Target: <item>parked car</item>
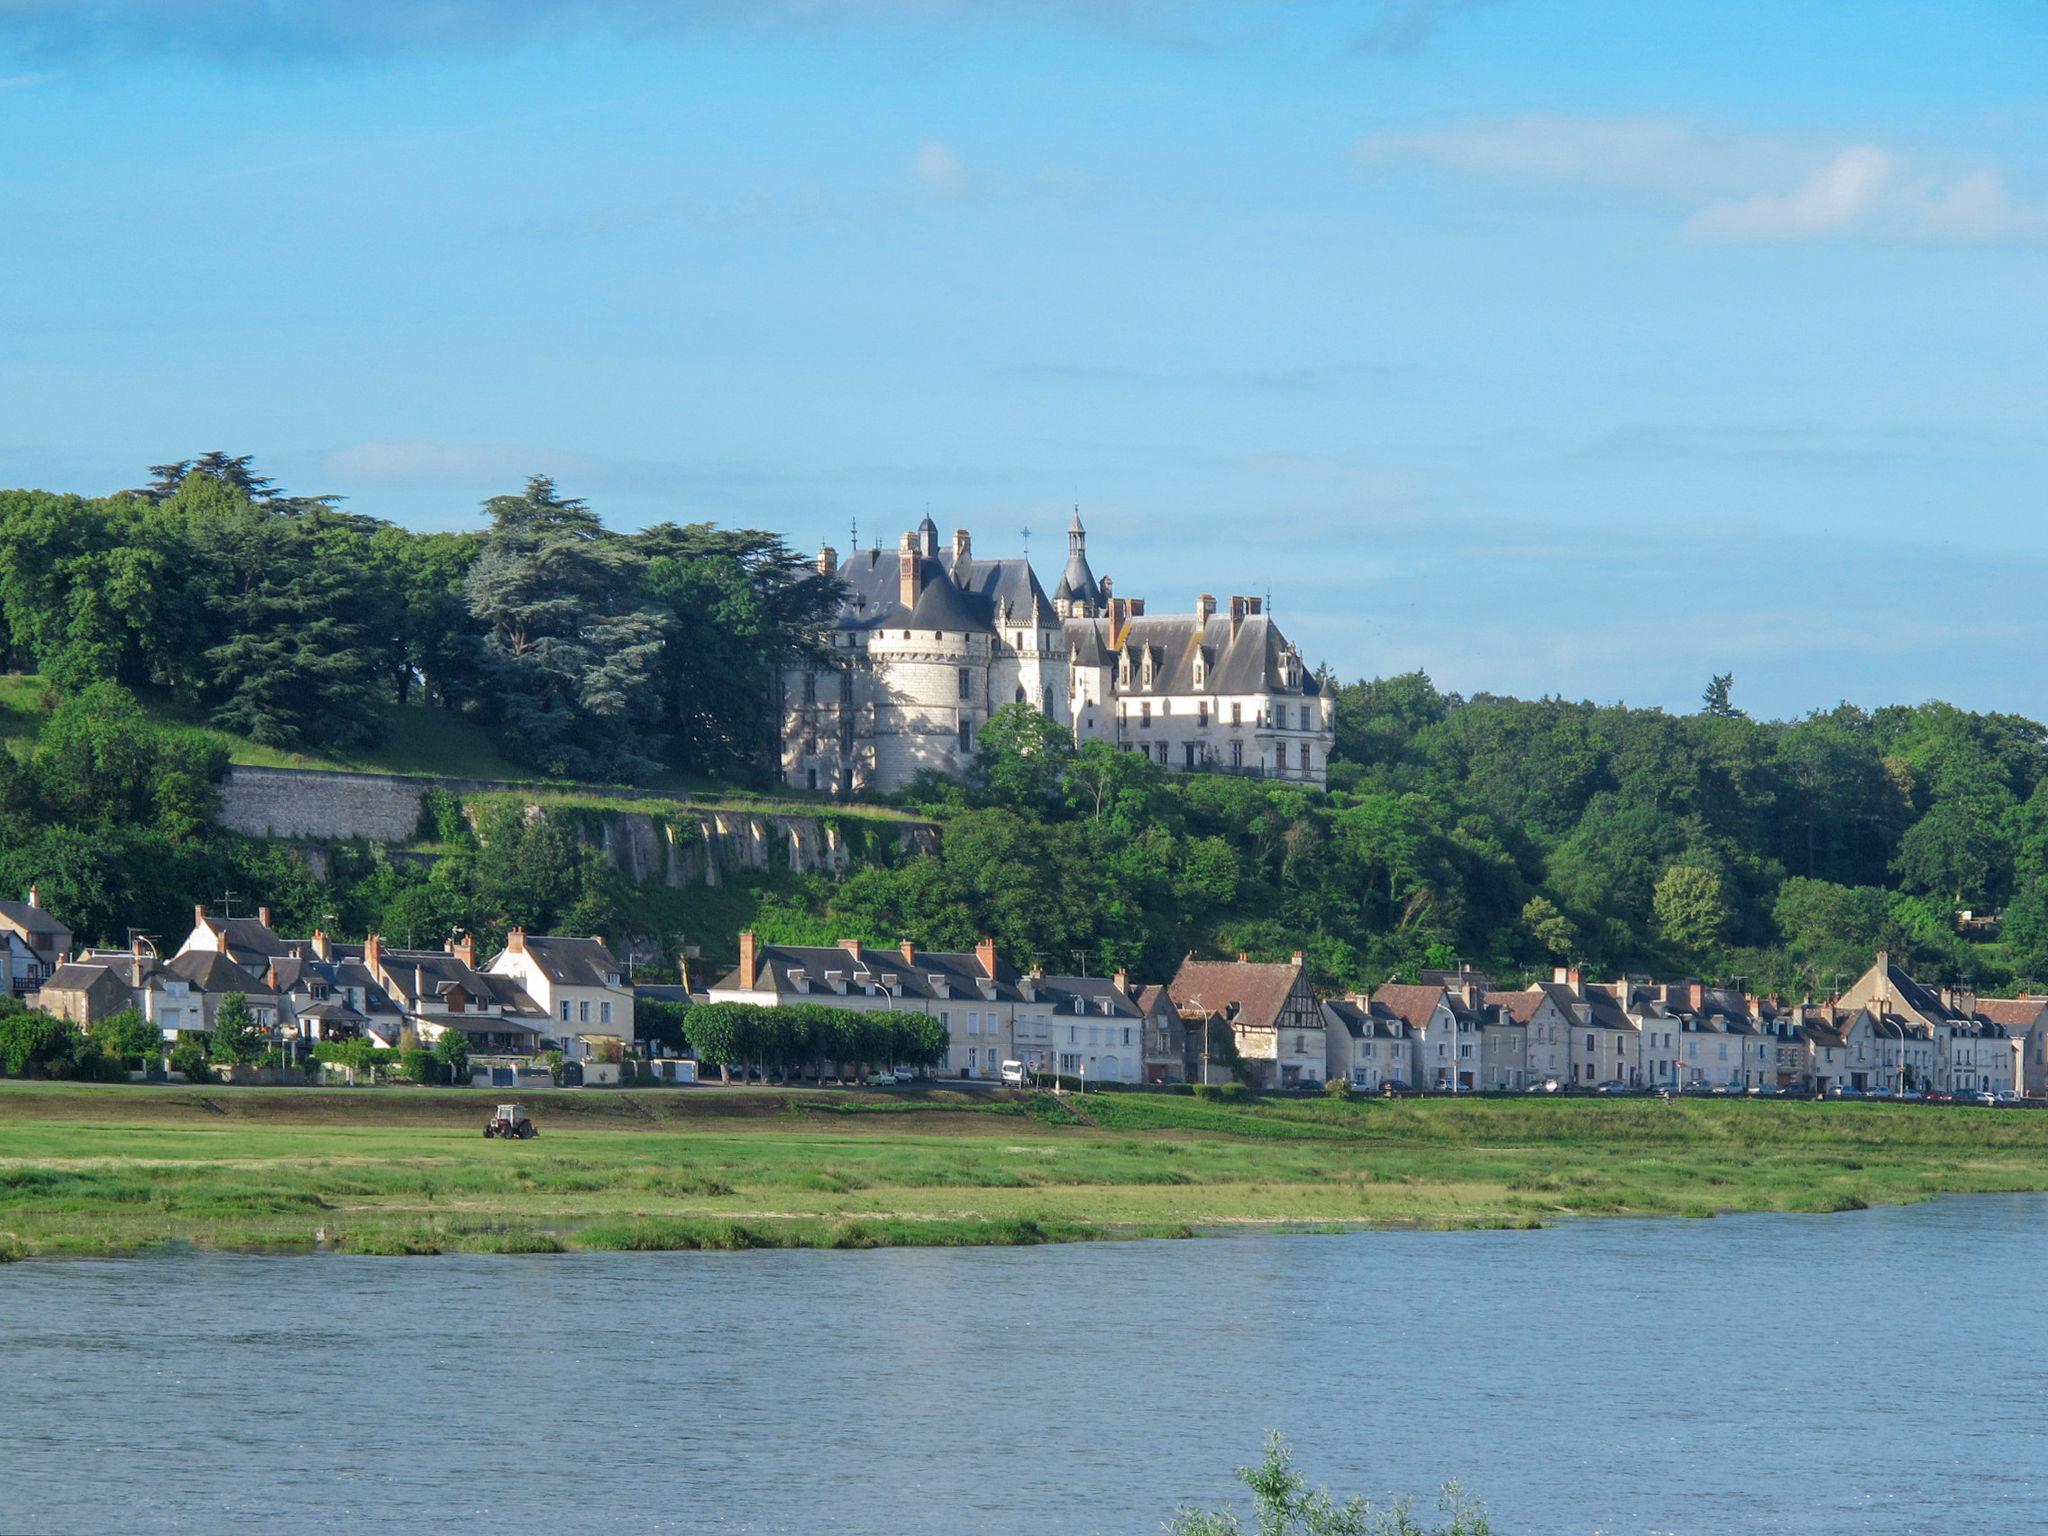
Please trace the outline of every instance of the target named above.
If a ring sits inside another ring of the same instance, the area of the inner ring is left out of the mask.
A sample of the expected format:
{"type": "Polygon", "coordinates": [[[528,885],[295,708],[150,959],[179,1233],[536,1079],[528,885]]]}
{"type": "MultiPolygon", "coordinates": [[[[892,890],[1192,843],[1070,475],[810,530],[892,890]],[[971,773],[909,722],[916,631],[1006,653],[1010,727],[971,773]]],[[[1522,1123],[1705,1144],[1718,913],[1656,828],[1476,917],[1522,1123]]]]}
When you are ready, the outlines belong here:
{"type": "Polygon", "coordinates": [[[1561,1086],[1556,1079],[1551,1078],[1529,1084],[1526,1091],[1532,1093],[1556,1094],[1560,1091],[1561,1086]]]}
{"type": "Polygon", "coordinates": [[[1996,1095],[1988,1091],[1973,1091],[1960,1096],[1958,1101],[1987,1107],[1996,1107],[1999,1101],[1996,1095]]]}
{"type": "Polygon", "coordinates": [[[1007,1084],[1022,1085],[1026,1080],[1026,1072],[1023,1062],[1014,1059],[1002,1061],[1000,1068],[1001,1081],[1007,1084]]]}
{"type": "Polygon", "coordinates": [[[905,1065],[898,1065],[893,1068],[892,1073],[893,1080],[899,1084],[907,1084],[912,1082],[916,1075],[914,1069],[905,1065]]]}
{"type": "Polygon", "coordinates": [[[1929,1104],[1949,1105],[1955,1103],[1955,1098],[1953,1094],[1947,1091],[1935,1090],[1925,1093],[1922,1097],[1922,1102],[1929,1104]]]}
{"type": "Polygon", "coordinates": [[[2019,1095],[2008,1092],[1996,1092],[1992,1096],[1999,1107],[2017,1108],[2024,1106],[2024,1099],[2019,1095]]]}
{"type": "Polygon", "coordinates": [[[1598,1085],[1596,1092],[1607,1095],[1618,1094],[1625,1094],[1630,1091],[1627,1084],[1619,1080],[1612,1080],[1598,1085]]]}
{"type": "Polygon", "coordinates": [[[898,1080],[893,1071],[873,1073],[864,1080],[867,1087],[893,1087],[897,1085],[898,1080]]]}

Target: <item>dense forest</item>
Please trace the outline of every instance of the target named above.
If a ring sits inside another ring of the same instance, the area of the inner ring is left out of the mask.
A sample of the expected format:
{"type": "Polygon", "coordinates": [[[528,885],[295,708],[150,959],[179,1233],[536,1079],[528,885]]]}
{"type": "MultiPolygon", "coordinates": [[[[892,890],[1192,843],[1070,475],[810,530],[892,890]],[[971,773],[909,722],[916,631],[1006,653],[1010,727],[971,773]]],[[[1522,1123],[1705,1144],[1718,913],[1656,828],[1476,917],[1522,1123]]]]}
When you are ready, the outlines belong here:
{"type": "Polygon", "coordinates": [[[1340,684],[1329,791],[1220,774],[1169,775],[1140,755],[1084,745],[1021,705],[988,722],[973,783],[922,782],[897,800],[942,824],[937,852],[903,858],[881,843],[843,880],[778,873],[711,893],[637,888],[603,861],[566,816],[430,801],[432,866],[365,848],[335,849],[324,881],[290,850],[212,827],[219,744],[164,720],[189,717],[264,742],[315,742],[377,730],[381,712],[410,697],[498,729],[510,754],[548,775],[625,776],[659,764],[745,785],[764,772],[768,667],[786,654],[814,653],[833,589],[774,535],[692,522],[618,536],[543,478],[487,503],[479,532],[420,534],[273,490],[240,458],[162,466],[148,487],[99,500],[37,492],[0,492],[0,610],[16,668],[40,670],[50,690],[39,736],[0,764],[0,890],[36,882],[85,938],[121,940],[130,926],[180,936],[192,903],[232,890],[277,907],[289,927],[431,944],[460,927],[491,941],[508,926],[646,936],[671,952],[685,938],[723,957],[743,921],[772,939],[966,946],[992,935],[1012,960],[1164,978],[1188,949],[1279,956],[1303,948],[1324,985],[1356,987],[1463,958],[1508,979],[1566,961],[1825,996],[1887,947],[1931,980],[1969,980],[1986,991],[2048,981],[2048,739],[2036,721],[1931,703],[1866,710],[1846,704],[1787,723],[1747,719],[1726,676],[1711,680],[1697,713],[1441,693],[1421,674],[1340,684]]]}
{"type": "Polygon", "coordinates": [[[414,697],[495,728],[506,756],[546,776],[633,779],[662,767],[710,775],[745,775],[759,763],[772,722],[761,679],[772,660],[806,646],[835,601],[833,584],[767,532],[662,523],[626,536],[608,531],[583,502],[562,496],[545,476],[484,503],[485,527],[473,532],[418,533],[342,508],[335,497],[284,495],[244,457],[215,453],[153,468],[147,486],[97,499],[35,491],[0,492],[0,608],[13,670],[38,672],[62,691],[107,681],[184,706],[213,726],[270,746],[315,749],[373,744],[395,705],[414,697]]]}

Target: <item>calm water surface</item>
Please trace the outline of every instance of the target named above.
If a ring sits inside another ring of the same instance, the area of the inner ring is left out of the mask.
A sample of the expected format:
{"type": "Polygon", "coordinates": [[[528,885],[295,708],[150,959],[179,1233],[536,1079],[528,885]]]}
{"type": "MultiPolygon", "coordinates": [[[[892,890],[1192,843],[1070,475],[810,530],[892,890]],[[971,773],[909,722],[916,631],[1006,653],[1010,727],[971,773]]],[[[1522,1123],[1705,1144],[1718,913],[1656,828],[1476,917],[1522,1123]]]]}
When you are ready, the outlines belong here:
{"type": "Polygon", "coordinates": [[[1153,1531],[1181,1500],[1219,1501],[1269,1425],[1285,1431],[1311,1477],[1348,1491],[1426,1490],[1455,1474],[1484,1494],[1503,1533],[2048,1532],[2048,1196],[1971,1198],[1839,1216],[1587,1223],[1534,1233],[1378,1234],[1007,1250],[401,1259],[197,1255],[0,1267],[0,1531],[373,1531],[1039,1533],[1153,1531]]]}

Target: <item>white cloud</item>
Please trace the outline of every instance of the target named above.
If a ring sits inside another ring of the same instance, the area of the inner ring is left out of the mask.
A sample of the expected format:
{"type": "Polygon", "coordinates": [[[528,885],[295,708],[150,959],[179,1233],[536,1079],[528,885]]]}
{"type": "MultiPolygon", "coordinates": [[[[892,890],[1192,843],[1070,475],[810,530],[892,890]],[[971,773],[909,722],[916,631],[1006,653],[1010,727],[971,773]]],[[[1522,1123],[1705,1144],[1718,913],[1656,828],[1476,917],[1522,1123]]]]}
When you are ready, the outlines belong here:
{"type": "Polygon", "coordinates": [[[957,152],[944,143],[934,140],[920,146],[912,159],[912,173],[921,187],[940,197],[955,198],[965,195],[969,185],[966,169],[957,152]]]}
{"type": "Polygon", "coordinates": [[[1669,119],[1596,119],[1534,114],[1514,119],[1467,122],[1437,129],[1369,134],[1357,145],[1361,160],[1375,167],[1418,164],[1477,178],[1652,202],[1682,215],[1685,234],[1710,241],[1773,241],[1855,237],[1929,243],[1981,243],[2048,239],[2048,206],[2014,199],[1998,170],[1987,167],[1958,171],[1918,166],[1875,144],[1821,145],[1808,141],[1711,131],[1669,119]]]}

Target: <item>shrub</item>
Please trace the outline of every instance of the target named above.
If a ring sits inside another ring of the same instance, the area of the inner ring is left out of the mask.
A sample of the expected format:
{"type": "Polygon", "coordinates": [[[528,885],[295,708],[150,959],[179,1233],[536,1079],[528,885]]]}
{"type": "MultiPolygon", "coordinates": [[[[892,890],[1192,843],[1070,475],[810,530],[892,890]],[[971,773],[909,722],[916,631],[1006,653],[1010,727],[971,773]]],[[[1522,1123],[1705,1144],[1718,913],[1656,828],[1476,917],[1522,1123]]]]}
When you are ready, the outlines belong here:
{"type": "Polygon", "coordinates": [[[398,1065],[401,1074],[417,1083],[426,1084],[440,1081],[443,1075],[442,1065],[430,1051],[417,1047],[401,1052],[398,1065]]]}
{"type": "Polygon", "coordinates": [[[1326,1080],[1322,1087],[1325,1095],[1332,1098],[1343,1099],[1348,1098],[1352,1092],[1349,1082],[1345,1079],[1340,1077],[1326,1080]]]}
{"type": "Polygon", "coordinates": [[[208,1043],[204,1035],[191,1032],[181,1033],[170,1054],[170,1068],[194,1082],[204,1081],[210,1079],[208,1043]]]}

